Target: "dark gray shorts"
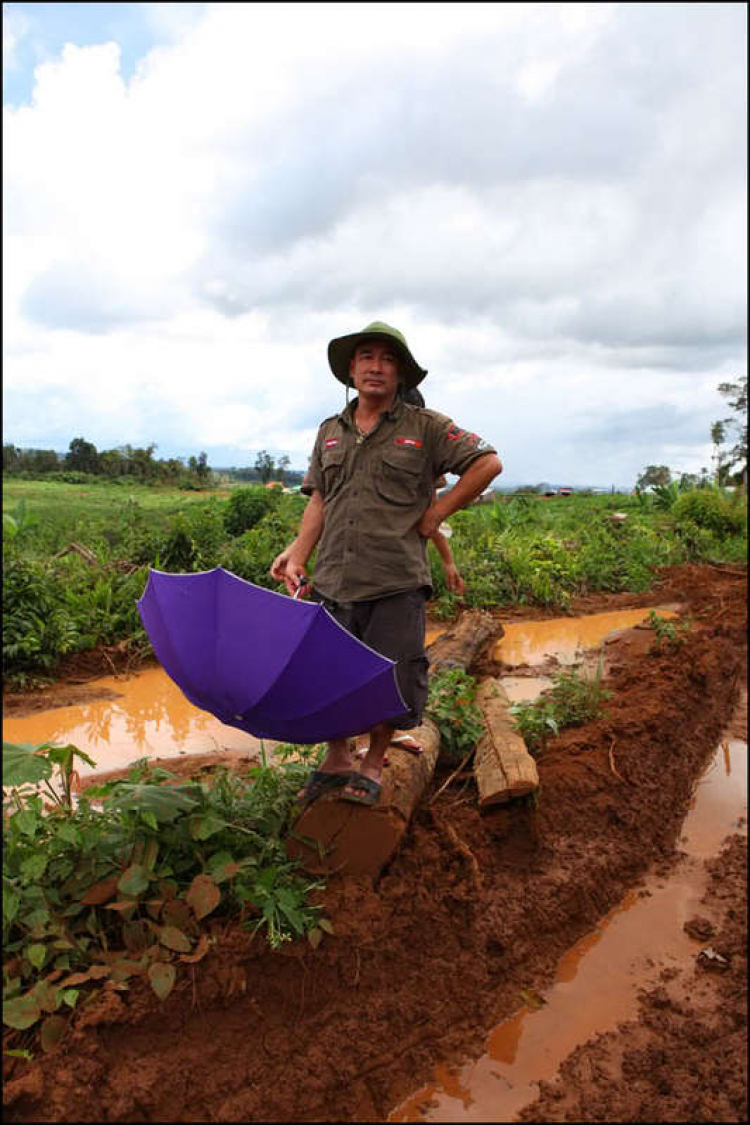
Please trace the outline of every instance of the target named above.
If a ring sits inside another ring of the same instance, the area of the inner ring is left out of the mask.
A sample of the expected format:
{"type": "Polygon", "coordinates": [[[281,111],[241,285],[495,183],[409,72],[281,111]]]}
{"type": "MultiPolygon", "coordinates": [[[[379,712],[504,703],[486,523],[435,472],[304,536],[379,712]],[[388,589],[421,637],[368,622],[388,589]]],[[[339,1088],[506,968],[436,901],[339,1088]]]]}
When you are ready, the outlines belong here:
{"type": "Polygon", "coordinates": [[[408,707],[408,711],[390,721],[395,728],[406,730],[420,725],[427,698],[428,682],[427,674],[428,664],[424,649],[426,589],[419,589],[375,599],[350,603],[338,603],[324,597],[313,589],[310,599],[322,603],[341,626],[376,651],[396,662],[396,676],[399,689],[408,707]]]}

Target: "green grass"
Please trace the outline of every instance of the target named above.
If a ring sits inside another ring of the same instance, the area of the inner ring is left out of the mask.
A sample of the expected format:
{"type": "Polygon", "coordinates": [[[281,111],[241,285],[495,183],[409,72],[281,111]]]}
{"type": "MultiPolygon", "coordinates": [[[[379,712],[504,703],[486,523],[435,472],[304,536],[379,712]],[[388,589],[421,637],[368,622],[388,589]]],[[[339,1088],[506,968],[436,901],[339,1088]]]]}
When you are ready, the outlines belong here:
{"type": "MultiPolygon", "coordinates": [[[[277,590],[268,573],[273,558],[295,536],[307,500],[299,494],[270,493],[258,485],[203,493],[112,481],[79,484],[4,478],[4,664],[9,683],[28,687],[38,675],[52,676],[62,655],[126,639],[139,651],[149,650],[134,604],[145,585],[148,567],[174,572],[196,572],[220,565],[251,582],[277,590]],[[93,562],[65,550],[77,543],[93,554],[93,562]]],[[[457,512],[450,518],[452,551],[466,584],[465,606],[477,607],[531,604],[565,612],[577,596],[598,591],[646,591],[659,567],[697,561],[741,563],[747,559],[747,512],[745,495],[703,490],[678,494],[671,507],[650,495],[610,494],[551,498],[507,496],[457,512]],[[626,513],[625,523],[611,520],[614,510],[626,513]]],[[[430,608],[435,617],[451,618],[461,605],[448,590],[438,554],[430,544],[429,555],[435,596],[430,608]]]]}
{"type": "Polygon", "coordinates": [[[11,515],[23,501],[27,510],[37,520],[43,544],[51,550],[60,549],[72,540],[88,546],[104,530],[110,528],[137,505],[148,523],[162,524],[181,511],[187,511],[212,498],[221,499],[229,494],[229,490],[189,491],[149,486],[129,480],[122,486],[105,480],[85,486],[56,482],[3,478],[2,511],[11,515]]]}

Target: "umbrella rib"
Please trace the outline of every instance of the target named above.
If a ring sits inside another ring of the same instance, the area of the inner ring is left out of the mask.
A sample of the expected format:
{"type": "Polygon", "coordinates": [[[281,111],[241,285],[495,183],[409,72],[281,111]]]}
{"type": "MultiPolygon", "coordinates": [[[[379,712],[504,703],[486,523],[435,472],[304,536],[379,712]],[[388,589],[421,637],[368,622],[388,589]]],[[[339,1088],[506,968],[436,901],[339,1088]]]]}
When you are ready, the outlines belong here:
{"type": "Polygon", "coordinates": [[[300,635],[297,645],[289,654],[283,665],[277,671],[274,680],[258,698],[253,703],[253,709],[259,707],[267,696],[273,689],[278,681],[288,668],[298,649],[304,641],[306,637],[319,615],[320,614],[310,614],[309,619],[304,630],[300,635]]]}
{"type": "MultiPolygon", "coordinates": [[[[325,705],[316,709],[294,715],[296,721],[303,721],[314,717],[323,713],[340,700],[346,698],[346,693],[344,692],[332,700],[328,700],[325,705]]],[[[367,680],[363,680],[358,686],[358,688],[363,688],[377,680],[383,674],[384,670],[380,669],[372,674],[367,680]]],[[[409,709],[407,704],[404,700],[396,679],[394,671],[393,682],[397,695],[403,706],[404,712],[409,709]]]]}

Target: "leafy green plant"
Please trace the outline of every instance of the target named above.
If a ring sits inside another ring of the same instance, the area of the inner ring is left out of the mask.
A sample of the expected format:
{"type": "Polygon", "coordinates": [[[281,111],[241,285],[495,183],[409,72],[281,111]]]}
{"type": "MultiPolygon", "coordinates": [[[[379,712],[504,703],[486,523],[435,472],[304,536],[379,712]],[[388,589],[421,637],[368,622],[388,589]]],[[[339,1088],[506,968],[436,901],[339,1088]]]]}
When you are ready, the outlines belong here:
{"type": "Polygon", "coordinates": [[[661,616],[652,610],[649,614],[646,624],[655,631],[655,639],[652,646],[652,651],[656,652],[669,651],[674,651],[681,646],[691,629],[691,624],[690,620],[680,621],[671,620],[661,616]]]}
{"type": "Polygon", "coordinates": [[[720,539],[745,533],[747,529],[747,508],[739,496],[731,500],[717,488],[702,488],[686,492],[677,498],[671,508],[671,514],[678,528],[691,524],[710,531],[720,539]]]}
{"type": "Polygon", "coordinates": [[[611,696],[611,691],[602,685],[603,662],[600,657],[595,674],[591,676],[585,671],[581,672],[577,666],[559,672],[555,677],[552,687],[542,694],[537,701],[514,704],[510,709],[519,732],[532,753],[539,754],[545,750],[549,738],[557,735],[562,728],[582,725],[601,716],[607,699],[611,696]]]}
{"type": "Polygon", "coordinates": [[[60,656],[74,649],[78,642],[78,632],[64,608],[62,592],[43,563],[5,552],[4,557],[3,590],[3,662],[8,682],[12,685],[27,682],[35,670],[46,672],[54,668],[60,656]]]}
{"type": "Polygon", "coordinates": [[[294,812],[293,801],[311,753],[252,768],[245,777],[220,769],[212,780],[177,784],[168,770],[151,768],[144,760],[131,768],[127,778],[88,788],[74,803],[71,792],[76,757],[92,761],[74,747],[3,745],[4,775],[9,792],[4,809],[3,887],[4,989],[3,1020],[18,1032],[40,1023],[43,1042],[60,1032],[59,1016],[50,1024],[51,1016],[77,1003],[82,989],[127,988],[130,978],[144,977],[161,999],[172,991],[181,962],[196,962],[208,953],[213,940],[209,918],[238,917],[250,930],[262,932],[272,948],[305,935],[313,946],[334,929],[310,896],[323,885],[304,877],[286,854],[285,841],[294,812]],[[53,802],[45,807],[41,794],[28,787],[42,787],[53,802]],[[62,795],[49,783],[56,768],[62,795]]]}
{"type": "Polygon", "coordinates": [[[234,537],[238,536],[254,527],[272,508],[278,496],[277,490],[258,486],[251,486],[234,490],[228,500],[224,514],[224,525],[228,534],[234,537]]]}
{"type": "Polygon", "coordinates": [[[471,751],[482,734],[484,729],[481,713],[474,701],[476,693],[476,681],[460,667],[437,671],[430,681],[426,713],[435,723],[440,734],[440,757],[447,763],[457,763],[471,751]]]}

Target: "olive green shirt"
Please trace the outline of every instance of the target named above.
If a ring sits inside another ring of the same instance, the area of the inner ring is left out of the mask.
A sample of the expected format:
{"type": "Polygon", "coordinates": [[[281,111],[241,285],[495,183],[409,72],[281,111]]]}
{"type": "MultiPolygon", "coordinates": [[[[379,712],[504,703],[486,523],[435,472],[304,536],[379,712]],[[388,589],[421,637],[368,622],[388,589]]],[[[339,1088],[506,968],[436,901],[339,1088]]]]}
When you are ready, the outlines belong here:
{"type": "Polygon", "coordinates": [[[449,417],[427,408],[411,407],[398,398],[391,410],[383,413],[375,428],[365,438],[358,434],[354,421],[357,400],[321,424],[303,486],[307,495],[318,489],[324,502],[324,527],[318,547],[314,572],[314,586],[323,596],[337,602],[352,602],[377,598],[425,586],[432,592],[426,540],[417,530],[419,520],[432,501],[436,479],[446,472],[461,475],[480,455],[496,451],[476,434],[459,429],[449,417]]]}

